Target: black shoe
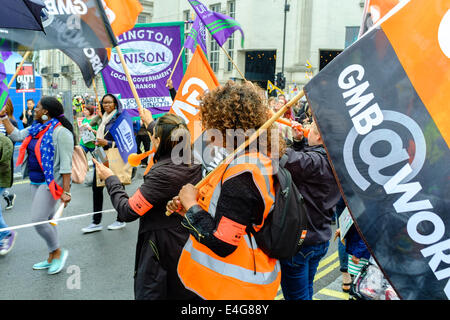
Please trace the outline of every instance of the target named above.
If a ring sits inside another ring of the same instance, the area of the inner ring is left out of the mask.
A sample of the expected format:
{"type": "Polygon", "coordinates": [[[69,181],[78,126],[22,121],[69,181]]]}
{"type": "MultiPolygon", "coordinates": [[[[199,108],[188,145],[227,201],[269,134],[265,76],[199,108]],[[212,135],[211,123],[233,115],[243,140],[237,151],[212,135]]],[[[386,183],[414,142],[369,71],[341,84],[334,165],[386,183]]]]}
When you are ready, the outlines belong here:
{"type": "Polygon", "coordinates": [[[7,202],[7,206],[4,208],[7,210],[12,209],[14,205],[15,197],[16,199],[16,194],[11,195],[10,193],[8,196],[4,197],[5,201],[7,202]]]}

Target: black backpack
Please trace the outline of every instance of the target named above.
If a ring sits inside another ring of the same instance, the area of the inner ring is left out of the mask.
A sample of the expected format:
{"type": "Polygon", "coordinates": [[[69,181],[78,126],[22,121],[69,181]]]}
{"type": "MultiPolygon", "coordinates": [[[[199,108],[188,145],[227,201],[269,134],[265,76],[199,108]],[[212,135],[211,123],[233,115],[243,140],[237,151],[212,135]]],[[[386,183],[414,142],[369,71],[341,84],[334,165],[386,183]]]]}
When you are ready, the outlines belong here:
{"type": "Polygon", "coordinates": [[[306,236],[307,217],[307,213],[304,199],[298,190],[292,179],[290,172],[284,167],[287,161],[287,157],[285,154],[280,160],[279,167],[275,178],[275,200],[273,209],[268,215],[262,228],[257,233],[252,226],[249,229],[251,234],[254,236],[259,248],[271,258],[280,259],[286,259],[292,257],[298,253],[306,236]]]}

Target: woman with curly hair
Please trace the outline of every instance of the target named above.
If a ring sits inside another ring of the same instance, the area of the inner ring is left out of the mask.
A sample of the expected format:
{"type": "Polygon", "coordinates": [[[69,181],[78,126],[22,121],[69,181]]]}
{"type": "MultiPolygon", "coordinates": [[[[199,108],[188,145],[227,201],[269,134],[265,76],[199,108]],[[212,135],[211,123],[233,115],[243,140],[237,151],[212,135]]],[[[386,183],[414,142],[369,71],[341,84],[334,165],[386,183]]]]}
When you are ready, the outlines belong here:
{"type": "MultiPolygon", "coordinates": [[[[280,284],[280,270],[279,261],[269,257],[259,248],[250,232],[252,227],[256,232],[261,228],[273,206],[275,197],[272,160],[277,160],[283,152],[284,145],[276,127],[272,127],[257,142],[235,157],[231,162],[219,168],[198,191],[192,184],[184,185],[179,194],[167,206],[168,211],[177,212],[184,217],[182,224],[189,229],[190,237],[183,249],[178,265],[178,273],[184,286],[204,299],[274,299],[280,284]]],[[[268,107],[251,83],[239,84],[228,82],[227,84],[207,93],[202,99],[200,111],[203,126],[214,139],[213,143],[218,146],[226,146],[229,152],[235,150],[252,131],[261,127],[269,118],[268,107]]]]}

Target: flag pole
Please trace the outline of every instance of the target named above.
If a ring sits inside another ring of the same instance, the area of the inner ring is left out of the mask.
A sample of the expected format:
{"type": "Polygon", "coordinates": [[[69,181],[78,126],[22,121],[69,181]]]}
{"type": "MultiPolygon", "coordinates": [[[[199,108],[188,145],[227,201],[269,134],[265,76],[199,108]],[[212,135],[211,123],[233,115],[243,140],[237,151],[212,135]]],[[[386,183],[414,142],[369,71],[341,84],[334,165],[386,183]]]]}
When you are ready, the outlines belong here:
{"type": "Polygon", "coordinates": [[[238,67],[237,66],[234,61],[225,49],[221,46],[220,46],[221,48],[224,52],[228,58],[232,63],[239,73],[244,80],[245,81],[247,81],[245,77],[238,67]]]}
{"type": "Polygon", "coordinates": [[[138,106],[138,109],[142,111],[143,107],[142,105],[139,97],[134,84],[130,75],[129,70],[125,62],[123,55],[119,46],[116,46],[115,48],[118,54],[125,73],[129,84],[132,91],[134,97],[138,106]]]}
{"type": "Polygon", "coordinates": [[[181,57],[182,53],[184,50],[184,45],[181,49],[177,59],[171,73],[170,78],[169,76],[168,80],[171,80],[176,68],[181,57]]]}
{"type": "Polygon", "coordinates": [[[98,94],[96,87],[96,83],[95,79],[96,80],[94,76],[92,83],[96,99],[96,105],[97,103],[96,107],[98,108],[100,105],[99,101],[98,94]]]}
{"type": "MultiPolygon", "coordinates": [[[[279,118],[293,105],[299,101],[305,94],[303,90],[302,90],[287,103],[266,122],[255,132],[242,144],[229,155],[213,170],[207,175],[199,182],[195,186],[196,189],[198,189],[205,185],[209,178],[215,174],[223,164],[226,164],[233,160],[236,155],[242,151],[243,151],[253,142],[260,136],[263,131],[267,129],[279,118]]],[[[166,216],[170,216],[172,213],[166,210],[166,216]]]]}
{"type": "Polygon", "coordinates": [[[31,51],[26,51],[26,53],[24,55],[22,60],[19,65],[16,69],[16,71],[12,78],[11,78],[9,83],[8,85],[8,89],[10,89],[12,84],[17,76],[25,61],[28,57],[30,55],[31,51]]]}

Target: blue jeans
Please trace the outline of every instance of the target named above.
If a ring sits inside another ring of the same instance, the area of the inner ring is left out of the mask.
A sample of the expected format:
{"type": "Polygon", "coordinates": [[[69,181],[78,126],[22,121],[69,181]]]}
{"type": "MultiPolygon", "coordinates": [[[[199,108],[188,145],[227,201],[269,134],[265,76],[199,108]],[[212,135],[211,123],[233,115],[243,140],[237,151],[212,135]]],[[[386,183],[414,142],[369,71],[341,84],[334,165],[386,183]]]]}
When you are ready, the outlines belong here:
{"type": "MultiPolygon", "coordinates": [[[[8,226],[5,222],[2,215],[2,208],[0,203],[0,229],[5,228],[9,227],[8,226]]],[[[0,240],[1,240],[10,234],[10,231],[2,231],[4,232],[0,232],[0,240]]],[[[0,188],[0,195],[2,195],[5,189],[6,188],[0,188]]]]}
{"type": "Polygon", "coordinates": [[[340,237],[338,237],[338,252],[340,264],[340,271],[343,272],[347,272],[348,270],[348,253],[346,252],[346,248],[344,244],[342,242],[340,237]]]}
{"type": "Polygon", "coordinates": [[[313,292],[313,285],[314,277],[317,271],[318,265],[321,259],[326,255],[329,245],[329,241],[316,245],[304,246],[293,258],[280,261],[281,267],[281,284],[283,293],[285,300],[312,300],[313,292]]]}

